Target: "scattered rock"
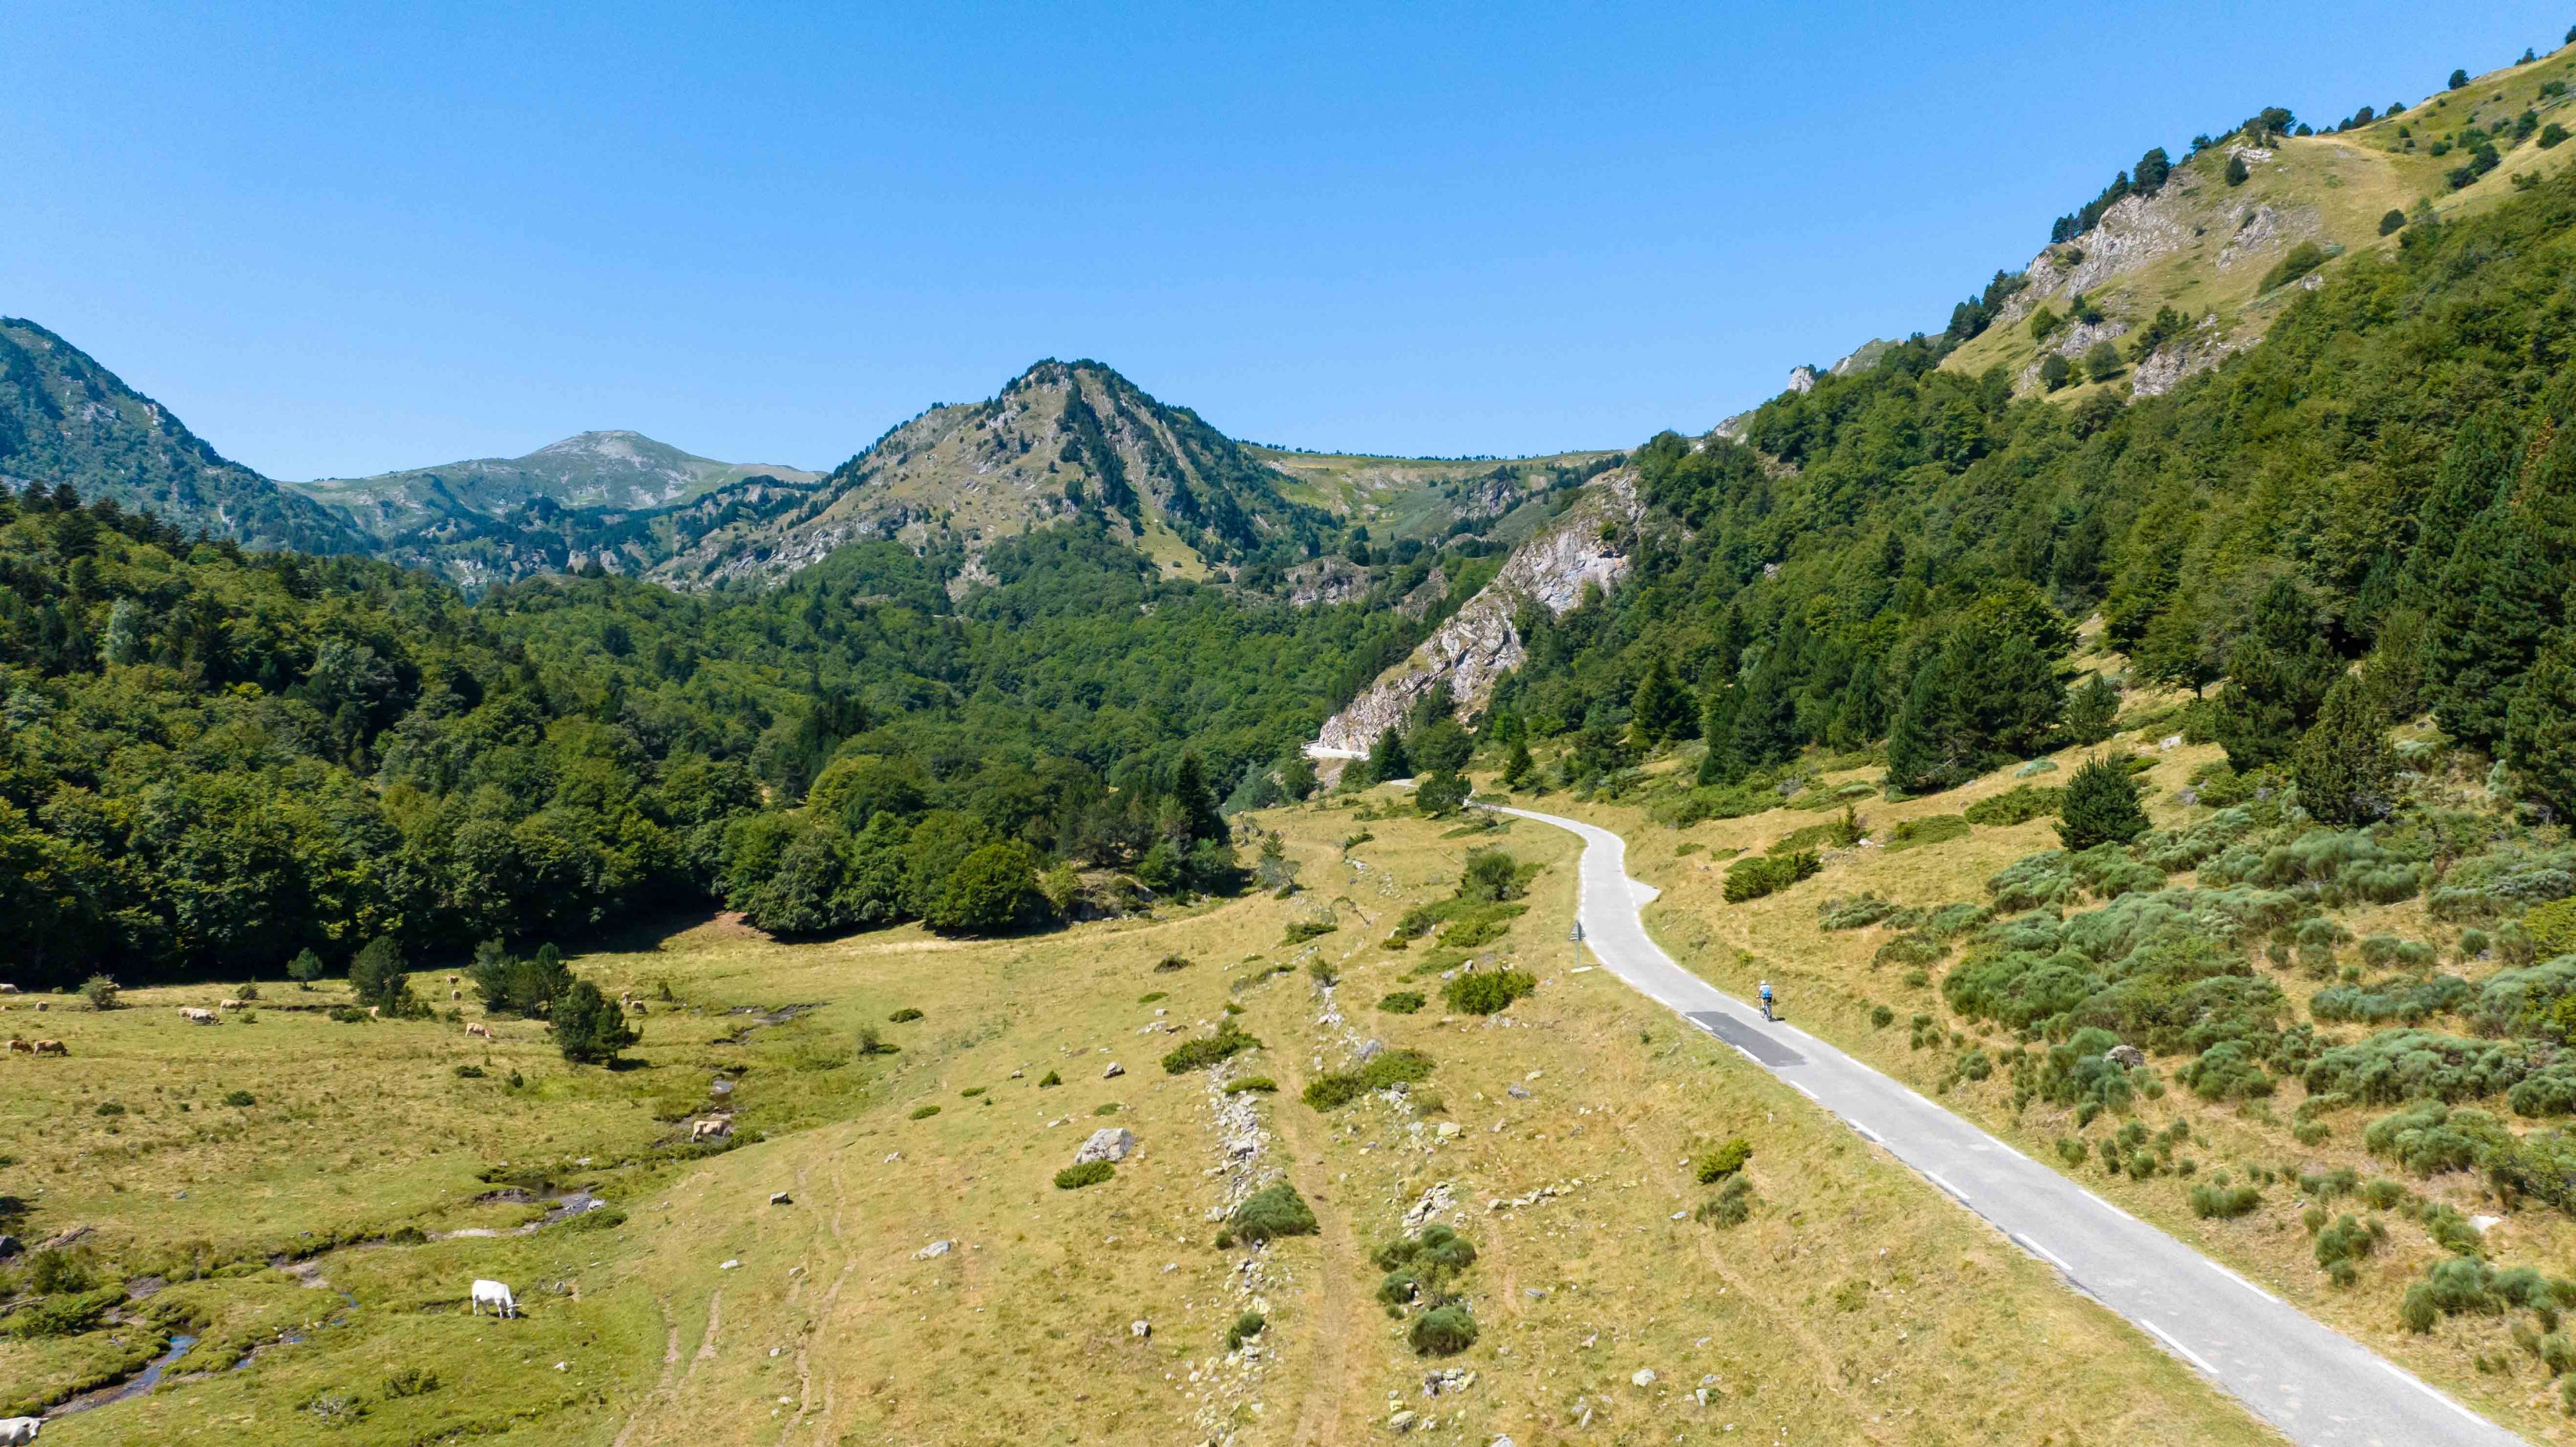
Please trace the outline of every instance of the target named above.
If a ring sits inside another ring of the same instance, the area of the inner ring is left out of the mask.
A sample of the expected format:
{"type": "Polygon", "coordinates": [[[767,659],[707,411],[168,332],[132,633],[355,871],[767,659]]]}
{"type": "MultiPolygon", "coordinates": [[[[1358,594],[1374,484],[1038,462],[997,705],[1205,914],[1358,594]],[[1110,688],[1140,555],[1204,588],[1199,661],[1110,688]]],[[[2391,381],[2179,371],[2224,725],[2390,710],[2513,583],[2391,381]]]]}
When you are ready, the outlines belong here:
{"type": "Polygon", "coordinates": [[[739,1259],[727,1259],[719,1264],[718,1269],[727,1271],[737,1269],[740,1265],[739,1259]]]}
{"type": "Polygon", "coordinates": [[[1106,1079],[1119,1077],[1125,1073],[1123,1065],[1113,1061],[1106,1067],[1102,1078],[1106,1079]]]}
{"type": "Polygon", "coordinates": [[[1524,1100],[1532,1098],[1533,1093],[1524,1086],[1514,1082],[1506,1087],[1506,1094],[1511,1098],[1524,1100]]]}
{"type": "Polygon", "coordinates": [[[1353,1057],[1356,1062],[1365,1064],[1384,1052],[1385,1047],[1382,1042],[1376,1039],[1367,1039],[1355,1050],[1353,1057]]]}
{"type": "Polygon", "coordinates": [[[1438,1138],[1445,1140],[1454,1138],[1460,1133],[1461,1127],[1454,1121],[1443,1121],[1436,1126],[1435,1133],[1438,1138]]]}
{"type": "Polygon", "coordinates": [[[1097,1161],[1122,1162],[1136,1147],[1138,1141],[1130,1131],[1122,1127],[1108,1127],[1095,1131],[1078,1151],[1073,1161],[1077,1165],[1097,1161]]]}
{"type": "Polygon", "coordinates": [[[1651,1369],[1640,1369],[1631,1376],[1632,1385],[1642,1388],[1652,1386],[1657,1379],[1657,1374],[1651,1369]]]}
{"type": "Polygon", "coordinates": [[[914,1259],[919,1260],[936,1258],[950,1253],[953,1249],[954,1242],[945,1238],[932,1242],[914,1253],[914,1259]]]}
{"type": "Polygon", "coordinates": [[[1453,1210],[1455,1205],[1451,1182],[1440,1181],[1428,1188],[1402,1218],[1401,1228],[1408,1237],[1415,1236],[1440,1213],[1453,1210]]]}
{"type": "Polygon", "coordinates": [[[1417,1414],[1409,1409],[1396,1411],[1388,1420],[1388,1425],[1391,1430],[1401,1433],[1411,1430],[1417,1421],[1417,1414]]]}
{"type": "Polygon", "coordinates": [[[1150,1338],[1152,1330],[1150,1322],[1144,1319],[1138,1319],[1131,1322],[1130,1327],[1131,1338],[1144,1339],[1150,1338]]]}
{"type": "Polygon", "coordinates": [[[1423,1391],[1426,1396],[1436,1396],[1464,1391],[1474,1385],[1478,1375],[1474,1370],[1464,1367],[1453,1367],[1429,1373],[1423,1378],[1423,1391]]]}
{"type": "Polygon", "coordinates": [[[2112,1063],[2128,1069],[2140,1068],[2146,1064],[2146,1057],[2143,1051],[2137,1047],[2127,1044],[2116,1045],[2106,1052],[2105,1058],[2112,1063]]]}

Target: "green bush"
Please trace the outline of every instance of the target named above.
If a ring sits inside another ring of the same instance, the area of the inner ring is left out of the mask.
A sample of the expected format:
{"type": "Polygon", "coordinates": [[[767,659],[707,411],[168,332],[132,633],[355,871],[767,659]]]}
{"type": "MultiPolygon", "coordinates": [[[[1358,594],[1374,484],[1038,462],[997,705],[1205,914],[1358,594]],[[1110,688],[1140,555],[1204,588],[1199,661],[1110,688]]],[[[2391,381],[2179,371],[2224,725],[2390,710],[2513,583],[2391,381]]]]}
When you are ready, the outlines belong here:
{"type": "Polygon", "coordinates": [[[1302,1095],[1306,1104],[1321,1111],[1336,1108],[1370,1093],[1399,1083],[1412,1084],[1429,1078],[1434,1066],[1430,1056],[1414,1050],[1385,1050],[1355,1071],[1317,1076],[1309,1082],[1302,1095]]]}
{"type": "Polygon", "coordinates": [[[1420,1011],[1426,1003],[1426,998],[1421,993],[1410,991],[1396,991],[1383,995],[1376,1008],[1384,1012],[1398,1014],[1411,1014],[1420,1011]]]}
{"type": "Polygon", "coordinates": [[[1894,1012],[1892,1008],[1883,1004],[1873,1005],[1870,1014],[1871,1023],[1874,1028],[1885,1028],[1894,1021],[1894,1012]]]}
{"type": "Polygon", "coordinates": [[[1749,1219],[1754,1199],[1750,1178],[1740,1173],[1726,1176],[1717,1194],[1694,1209],[1694,1219],[1721,1229],[1740,1225],[1749,1219]]]}
{"type": "Polygon", "coordinates": [[[1729,867],[1724,878],[1723,897],[1729,903],[1741,903],[1767,896],[1816,874],[1822,868],[1817,855],[1809,851],[1798,851],[1785,855],[1775,856],[1765,855],[1740,860],[1729,867]]]}
{"type": "Polygon", "coordinates": [[[1286,928],[1283,938],[1284,945],[1294,946],[1336,931],[1339,927],[1337,917],[1328,911],[1320,917],[1293,922],[1286,928]]]}
{"type": "Polygon", "coordinates": [[[1037,1081],[1036,1087],[1041,1089],[1059,1087],[1062,1083],[1062,1078],[1059,1071],[1051,1069],[1037,1081]]]}
{"type": "Polygon", "coordinates": [[[1284,1237],[1314,1235],[1319,1231],[1319,1224],[1312,1210],[1292,1184],[1283,1180],[1261,1190],[1237,1206],[1228,1219],[1229,1227],[1241,1241],[1258,1243],[1284,1237]]]}
{"type": "Polygon", "coordinates": [[[2063,787],[2023,784],[1997,795],[1977,801],[1966,807],[1962,816],[1970,824],[1993,827],[2005,827],[2019,824],[2035,818],[2057,814],[2066,793],[2063,787]]]}
{"type": "Polygon", "coordinates": [[[1901,912],[1901,906],[1872,894],[1865,894],[1855,897],[1830,899],[1819,905],[1819,927],[1830,932],[1863,928],[1882,922],[1901,912]]]}
{"type": "Polygon", "coordinates": [[[910,1113],[910,1118],[915,1121],[926,1119],[941,1113],[941,1107],[936,1104],[926,1104],[917,1108],[910,1113]]]}
{"type": "Polygon", "coordinates": [[[2486,1111],[2466,1107],[2455,1108],[2438,1101],[2420,1101],[2372,1121],[2364,1130],[2363,1143],[2372,1154],[2394,1160],[2415,1175],[2428,1176],[2484,1166],[2494,1152],[2512,1139],[2502,1122],[2486,1111]]]}
{"type": "Polygon", "coordinates": [[[1259,1335],[1266,1329],[1266,1318],[1259,1311],[1245,1310],[1230,1327],[1225,1338],[1226,1349],[1231,1352],[1239,1349],[1244,1341],[1259,1335]]]}
{"type": "Polygon", "coordinates": [[[2382,1032],[2358,1043],[2324,1050],[2304,1071],[2310,1093],[2342,1092],[2361,1102],[2383,1104],[2420,1098],[2451,1102],[2482,1097],[2508,1090],[2529,1071],[2526,1047],[2519,1041],[2482,1041],[2421,1030],[2403,1029],[2382,1032]]]}
{"type": "Polygon", "coordinates": [[[1893,964],[1901,966],[1925,966],[1942,960],[1950,951],[1947,943],[1928,933],[1917,931],[1897,936],[1885,942],[1872,954],[1872,968],[1893,964]]]}
{"type": "Polygon", "coordinates": [[[2227,1186],[2206,1184],[2193,1187],[2189,1199],[2194,1216],[2206,1219],[2236,1219],[2251,1213],[2261,1204],[2260,1190],[2250,1185],[2227,1186]]]}
{"type": "Polygon", "coordinates": [[[1064,1190],[1075,1190],[1108,1181],[1115,1176],[1114,1164],[1105,1160],[1093,1160],[1069,1166],[1057,1172],[1052,1180],[1056,1188],[1064,1190]]]}
{"type": "Polygon", "coordinates": [[[1443,985],[1443,998],[1452,1009],[1468,1014],[1491,1015],[1500,1012],[1535,990],[1538,981],[1529,972],[1513,969],[1464,971],[1443,985]]]}
{"type": "Polygon", "coordinates": [[[2375,1252],[2387,1237],[2384,1225],[2375,1219],[2365,1224],[2347,1212],[2319,1232],[2314,1249],[2315,1261],[2338,1286],[2351,1286],[2357,1279],[2357,1263],[2375,1252]]]}
{"type": "Polygon", "coordinates": [[[256,1104],[254,1096],[247,1091],[236,1089],[226,1093],[221,1100],[224,1105],[234,1107],[250,1107],[256,1104]]]}
{"type": "Polygon", "coordinates": [[[1748,1141],[1741,1138],[1733,1138],[1697,1156],[1692,1163],[1693,1174],[1701,1184],[1711,1184],[1734,1175],[1740,1171],[1754,1152],[1748,1141]]]}
{"type": "Polygon", "coordinates": [[[1242,1031],[1233,1017],[1224,1017],[1213,1035],[1188,1041],[1167,1053],[1161,1061],[1167,1075],[1175,1075],[1206,1068],[1245,1051],[1260,1048],[1261,1041],[1242,1031]]]}
{"type": "Polygon", "coordinates": [[[1883,850],[1890,853],[1937,844],[1966,836],[1971,832],[1969,818],[1958,814],[1938,814],[1900,822],[1889,832],[1883,850]]]}
{"type": "Polygon", "coordinates": [[[2376,1024],[2393,1022],[2418,1023],[2434,1014],[2458,1009],[2469,1002],[2473,992],[2466,980],[2448,973],[2428,980],[2395,979],[2368,984],[2328,986],[2311,999],[2310,1013],[2318,1021],[2352,1021],[2376,1024]]]}
{"type": "Polygon", "coordinates": [[[1249,1092],[1260,1093],[1274,1093],[1278,1088],[1275,1080],[1265,1076],[1251,1076],[1227,1082],[1223,1088],[1225,1093],[1229,1094],[1249,1092]]]}
{"type": "Polygon", "coordinates": [[[1464,1303],[1451,1303],[1433,1309],[1416,1318],[1409,1333],[1409,1339],[1416,1353],[1427,1356],[1450,1356],[1465,1351],[1475,1343],[1479,1334],[1477,1324],[1464,1303]]]}
{"type": "Polygon", "coordinates": [[[2300,279],[2324,264],[2329,255],[2313,241],[2303,241],[2292,248],[2263,277],[2259,290],[2267,291],[2300,279]]]}
{"type": "Polygon", "coordinates": [[[2074,771],[2060,803],[2058,831],[2063,847],[2077,853],[2105,843],[2124,844],[2146,832],[2150,824],[2139,801],[2138,786],[2128,769],[2099,754],[2074,771]]]}
{"type": "Polygon", "coordinates": [[[924,1018],[924,1012],[917,1008],[905,1007],[896,1010],[889,1015],[889,1022],[898,1024],[918,1021],[924,1018]]]}

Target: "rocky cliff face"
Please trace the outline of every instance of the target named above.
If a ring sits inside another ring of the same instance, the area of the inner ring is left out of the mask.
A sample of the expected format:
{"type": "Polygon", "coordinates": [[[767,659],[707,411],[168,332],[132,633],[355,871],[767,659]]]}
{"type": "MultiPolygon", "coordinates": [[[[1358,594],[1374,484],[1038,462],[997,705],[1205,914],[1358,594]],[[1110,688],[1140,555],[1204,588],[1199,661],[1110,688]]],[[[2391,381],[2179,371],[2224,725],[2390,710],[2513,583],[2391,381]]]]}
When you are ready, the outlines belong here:
{"type": "Polygon", "coordinates": [[[1380,733],[1399,724],[1415,699],[1436,683],[1446,681],[1464,714],[1480,710],[1500,678],[1524,661],[1525,646],[1513,619],[1523,606],[1535,604],[1560,615],[1577,605],[1588,586],[1612,589],[1629,567],[1624,543],[1645,513],[1633,470],[1622,467],[1587,486],[1565,513],[1513,551],[1498,574],[1411,654],[1324,724],[1307,752],[1328,764],[1364,755],[1380,733]]]}

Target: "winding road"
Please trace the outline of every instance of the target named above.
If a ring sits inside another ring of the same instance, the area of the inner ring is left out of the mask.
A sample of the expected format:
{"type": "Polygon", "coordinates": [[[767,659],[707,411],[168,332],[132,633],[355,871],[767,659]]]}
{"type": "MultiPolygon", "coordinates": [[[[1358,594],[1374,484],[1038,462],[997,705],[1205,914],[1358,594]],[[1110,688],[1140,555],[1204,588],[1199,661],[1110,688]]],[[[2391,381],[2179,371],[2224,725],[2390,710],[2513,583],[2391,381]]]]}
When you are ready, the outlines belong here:
{"type": "Polygon", "coordinates": [[[1878,1145],[2061,1274],[2071,1285],[2130,1321],[2297,1443],[2325,1447],[2512,1447],[2524,1440],[2460,1405],[2401,1368],[1911,1090],[1792,1025],[1773,1022],[1677,965],[1648,936],[1638,912],[1657,892],[1625,875],[1623,839],[1611,830],[1543,813],[1487,805],[1502,813],[1569,830],[1584,839],[1578,915],[1586,940],[1608,972],[1727,1043],[1878,1145]]]}

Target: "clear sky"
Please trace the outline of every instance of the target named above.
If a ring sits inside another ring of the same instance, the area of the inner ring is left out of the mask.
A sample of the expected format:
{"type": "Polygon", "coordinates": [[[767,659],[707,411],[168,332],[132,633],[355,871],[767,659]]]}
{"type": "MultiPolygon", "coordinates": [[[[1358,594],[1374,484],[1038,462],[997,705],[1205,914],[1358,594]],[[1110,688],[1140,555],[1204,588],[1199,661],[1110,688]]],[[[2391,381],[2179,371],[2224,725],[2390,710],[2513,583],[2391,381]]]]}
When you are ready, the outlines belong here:
{"type": "Polygon", "coordinates": [[[529,449],[584,428],[628,427],[721,459],[830,466],[930,403],[985,398],[1037,357],[1095,357],[1237,437],[1318,448],[1448,455],[1631,445],[1665,425],[1696,431],[1776,391],[1789,366],[1946,321],[1951,302],[2034,253],[2049,227],[2152,145],[2180,148],[2273,103],[2325,122],[2560,43],[2576,10],[2531,4],[2073,4],[1681,6],[625,5],[597,8],[258,3],[167,7],[14,5],[0,21],[0,309],[56,329],[231,455],[273,476],[349,475],[529,449]]]}

